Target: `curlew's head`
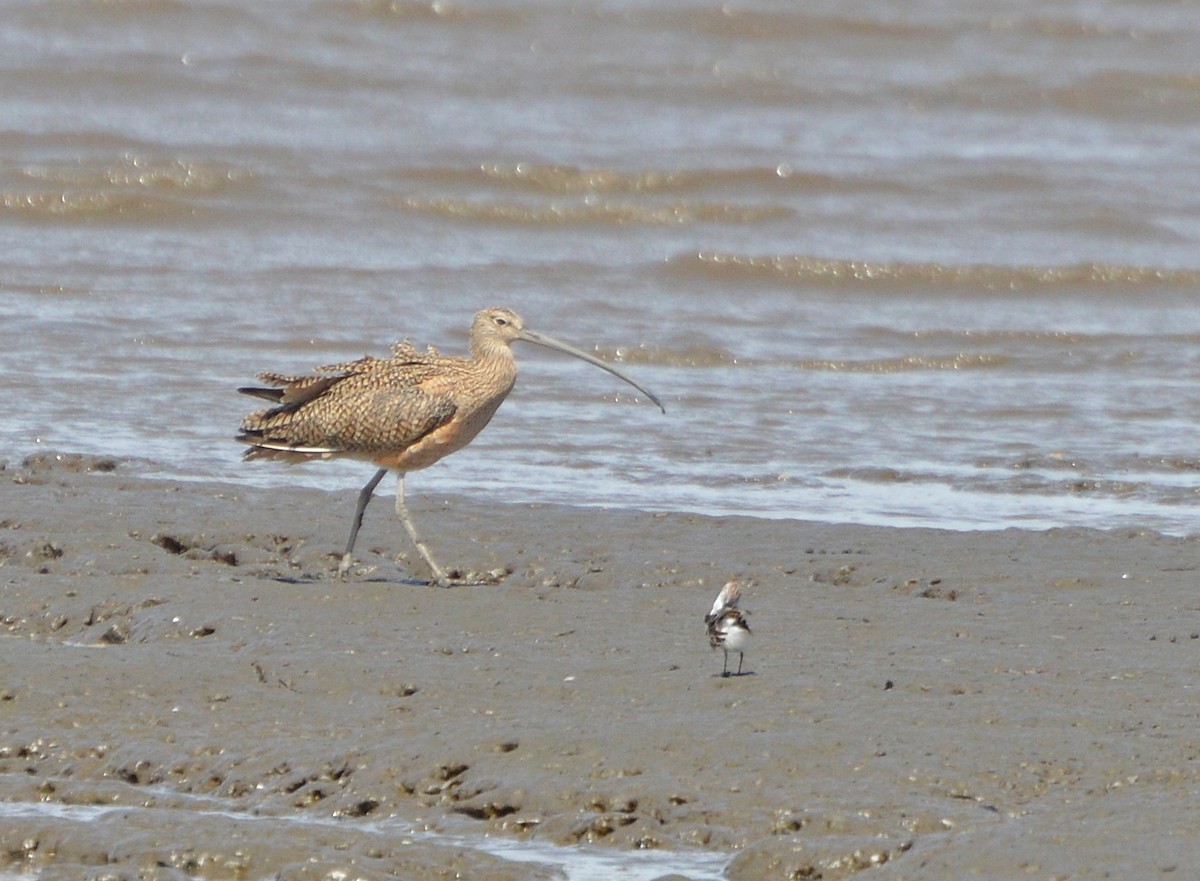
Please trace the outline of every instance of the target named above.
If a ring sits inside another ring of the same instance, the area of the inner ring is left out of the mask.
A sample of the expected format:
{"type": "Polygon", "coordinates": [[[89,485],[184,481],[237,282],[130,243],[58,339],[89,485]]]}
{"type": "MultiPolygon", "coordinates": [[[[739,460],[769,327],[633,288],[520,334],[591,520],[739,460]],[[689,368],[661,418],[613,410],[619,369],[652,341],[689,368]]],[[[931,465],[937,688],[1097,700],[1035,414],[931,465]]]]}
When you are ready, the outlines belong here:
{"type": "Polygon", "coordinates": [[[479,311],[474,318],[471,331],[471,346],[473,354],[484,355],[492,351],[498,346],[507,347],[514,341],[520,338],[524,327],[524,320],[513,311],[502,307],[492,307],[479,311]]]}
{"type": "Polygon", "coordinates": [[[471,349],[476,358],[508,354],[502,350],[509,350],[511,343],[519,340],[528,342],[568,354],[601,368],[641,391],[665,413],[665,408],[657,396],[618,369],[575,347],[548,336],[525,329],[523,319],[513,311],[502,307],[490,307],[475,314],[471,332],[471,349]]]}

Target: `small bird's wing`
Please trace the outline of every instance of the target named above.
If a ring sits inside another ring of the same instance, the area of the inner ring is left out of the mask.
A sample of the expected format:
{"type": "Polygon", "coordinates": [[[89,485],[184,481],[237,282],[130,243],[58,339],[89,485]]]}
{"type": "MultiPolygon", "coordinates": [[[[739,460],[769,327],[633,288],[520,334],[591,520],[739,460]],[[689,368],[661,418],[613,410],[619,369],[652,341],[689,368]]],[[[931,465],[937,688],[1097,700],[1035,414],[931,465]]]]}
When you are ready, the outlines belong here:
{"type": "Polygon", "coordinates": [[[727,608],[736,608],[740,598],[740,586],[738,582],[732,581],[726,583],[715,599],[710,611],[705,620],[716,618],[727,608]]]}
{"type": "Polygon", "coordinates": [[[707,629],[710,646],[714,649],[719,648],[723,645],[725,638],[725,631],[720,624],[720,619],[713,619],[709,624],[707,629]]]}
{"type": "Polygon", "coordinates": [[[744,629],[747,634],[751,632],[745,617],[740,611],[731,607],[726,607],[718,614],[707,618],[707,628],[710,645],[714,648],[723,646],[729,633],[737,628],[744,629]]]}

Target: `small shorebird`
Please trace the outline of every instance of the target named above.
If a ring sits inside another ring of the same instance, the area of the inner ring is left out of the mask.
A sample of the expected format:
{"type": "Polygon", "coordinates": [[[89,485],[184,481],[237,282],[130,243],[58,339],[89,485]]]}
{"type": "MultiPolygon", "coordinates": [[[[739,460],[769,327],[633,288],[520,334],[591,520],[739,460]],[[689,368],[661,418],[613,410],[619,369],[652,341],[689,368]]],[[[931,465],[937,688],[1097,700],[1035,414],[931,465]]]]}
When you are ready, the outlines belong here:
{"type": "Polygon", "coordinates": [[[407,341],[395,344],[391,358],[364,357],[359,360],[315,368],[316,375],[259,374],[258,378],[269,387],[239,387],[240,393],[269,400],[274,406],[248,415],[235,439],[250,446],[243,459],[270,458],[293,462],[315,459],[348,458],[374,463],[379,469],[360,492],[350,535],[338,572],[343,577],[352,564],[352,552],[366,506],[378,484],[390,469],[398,474],[395,512],[440,587],[454,583],[418,536],[404,504],[404,474],[431,465],[468,444],[484,428],[514,386],[517,371],[510,343],[525,341],[569,354],[602,368],[640,390],[665,413],[665,408],[655,395],[616,368],[568,344],[526,329],[523,320],[511,310],[495,307],[476,313],[470,335],[471,357],[446,357],[431,347],[422,354],[407,341]]]}
{"type": "Polygon", "coordinates": [[[723,678],[731,675],[728,669],[728,660],[730,652],[738,652],[739,662],[736,675],[742,675],[742,664],[751,639],[751,631],[742,612],[737,608],[740,597],[740,585],[735,581],[727,582],[717,596],[710,611],[705,617],[710,645],[713,649],[722,648],[724,652],[723,678]]]}

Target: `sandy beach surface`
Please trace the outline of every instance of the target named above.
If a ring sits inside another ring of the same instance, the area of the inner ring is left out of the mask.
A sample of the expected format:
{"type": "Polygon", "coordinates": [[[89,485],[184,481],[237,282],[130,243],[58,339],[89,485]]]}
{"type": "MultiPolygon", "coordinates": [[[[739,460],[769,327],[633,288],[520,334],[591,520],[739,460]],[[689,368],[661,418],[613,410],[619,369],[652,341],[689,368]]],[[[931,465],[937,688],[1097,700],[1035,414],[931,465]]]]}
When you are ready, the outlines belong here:
{"type": "Polygon", "coordinates": [[[0,484],[0,871],[51,878],[262,879],[601,877],[570,865],[572,853],[605,853],[632,870],[643,851],[657,854],[652,875],[742,879],[1187,878],[1200,871],[1200,712],[1195,673],[1200,650],[1197,540],[1137,531],[952,532],[516,504],[482,507],[467,496],[410,495],[414,515],[439,558],[498,583],[436,590],[412,578],[408,548],[385,496],[370,508],[359,542],[360,564],[344,583],[334,578],[357,487],[339,493],[146,479],[137,463],[51,453],[4,467],[0,484]],[[755,642],[742,677],[721,678],[721,655],[708,647],[702,619],[723,581],[742,577],[755,642]]]}

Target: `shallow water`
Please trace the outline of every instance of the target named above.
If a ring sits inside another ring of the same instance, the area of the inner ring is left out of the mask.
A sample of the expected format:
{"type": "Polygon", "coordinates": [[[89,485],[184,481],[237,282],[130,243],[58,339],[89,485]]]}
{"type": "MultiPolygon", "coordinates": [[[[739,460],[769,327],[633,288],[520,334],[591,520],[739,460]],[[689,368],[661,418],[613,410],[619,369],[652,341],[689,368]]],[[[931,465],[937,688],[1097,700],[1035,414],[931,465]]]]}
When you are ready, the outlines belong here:
{"type": "MultiPolygon", "coordinates": [[[[355,829],[368,831],[393,840],[398,836],[482,852],[513,863],[532,864],[557,870],[565,881],[604,881],[615,878],[631,881],[650,881],[670,873],[680,873],[695,881],[720,881],[729,858],[725,855],[702,852],[632,851],[588,846],[562,847],[535,840],[502,839],[468,833],[415,831],[400,822],[355,823],[355,829]]],[[[0,802],[0,819],[51,819],[90,823],[109,813],[127,814],[138,811],[158,812],[164,809],[152,807],[73,805],[50,802],[0,802]]],[[[338,821],[297,816],[270,816],[199,807],[191,810],[197,817],[216,816],[254,825],[338,825],[338,821]]],[[[32,873],[0,870],[0,881],[11,881],[35,877],[32,873]]]]}
{"type": "Polygon", "coordinates": [[[1200,175],[1200,108],[1193,61],[1200,23],[1177,4],[1039,3],[818,3],[796,8],[750,3],[395,3],[337,0],[302,4],[60,2],[0,2],[5,91],[0,97],[0,230],[7,254],[0,272],[0,436],[10,460],[44,448],[144,457],[162,477],[312,484],[352,492],[369,476],[366,467],[243,465],[230,438],[250,403],[233,392],[262,369],[289,372],[385,351],[396,338],[461,351],[472,312],[489,304],[511,305],[534,327],[616,359],[666,400],[666,418],[611,377],[558,356],[523,350],[521,383],[492,426],[465,452],[410,481],[412,493],[467,491],[479,497],[965,529],[1081,525],[1200,532],[1200,462],[1193,429],[1200,398],[1196,185],[1200,175]]]}

